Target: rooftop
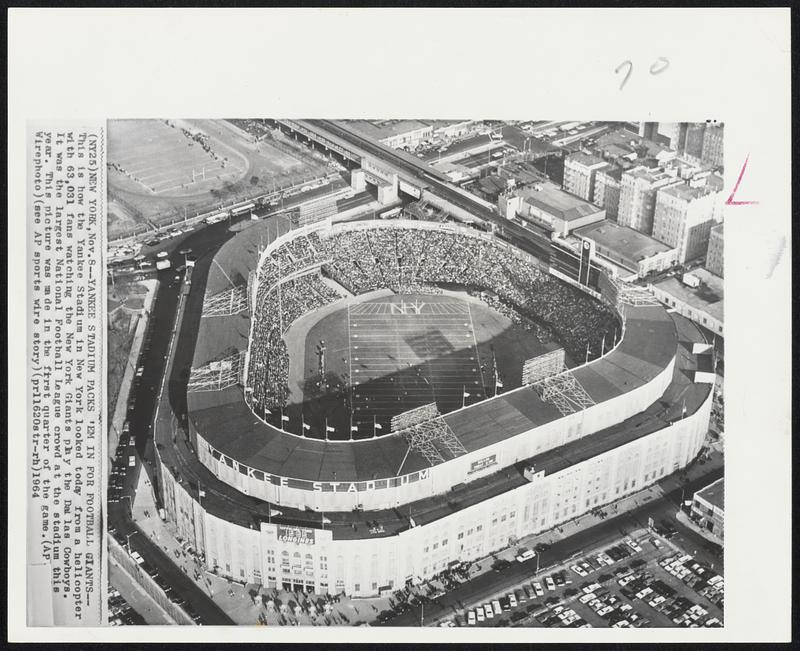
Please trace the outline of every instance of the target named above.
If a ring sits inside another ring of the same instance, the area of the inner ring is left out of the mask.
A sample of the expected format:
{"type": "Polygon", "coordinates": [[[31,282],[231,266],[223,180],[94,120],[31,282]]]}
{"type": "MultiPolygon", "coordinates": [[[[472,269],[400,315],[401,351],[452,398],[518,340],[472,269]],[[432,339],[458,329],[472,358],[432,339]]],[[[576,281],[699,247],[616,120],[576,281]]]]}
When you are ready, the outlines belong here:
{"type": "Polygon", "coordinates": [[[596,143],[596,148],[601,151],[607,151],[608,148],[619,147],[634,151],[638,149],[644,149],[645,157],[654,157],[670,149],[654,141],[643,138],[632,132],[622,129],[617,130],[608,132],[598,137],[596,143]]]}
{"type": "Polygon", "coordinates": [[[608,220],[603,220],[596,223],[576,229],[573,233],[578,236],[593,240],[598,246],[609,250],[617,255],[637,262],[672,249],[673,248],[645,234],[633,229],[608,220]]]}
{"type": "Polygon", "coordinates": [[[700,185],[693,187],[687,183],[675,184],[663,190],[664,193],[671,195],[688,202],[698,199],[718,190],[719,188],[715,180],[709,177],[705,185],[700,185]]]}
{"type": "Polygon", "coordinates": [[[723,511],[724,513],[724,478],[720,478],[720,479],[705,487],[696,492],[696,496],[700,497],[715,507],[723,511]]]}
{"type": "Polygon", "coordinates": [[[655,283],[655,287],[694,308],[703,311],[719,321],[723,322],[724,304],[724,285],[722,279],[702,268],[697,268],[690,273],[699,278],[701,282],[699,287],[695,288],[688,287],[675,277],[670,277],[655,283]]]}
{"type": "Polygon", "coordinates": [[[576,196],[562,190],[553,183],[541,183],[541,190],[527,190],[522,193],[523,200],[531,205],[546,211],[550,214],[567,222],[600,212],[602,209],[576,196]]]}
{"type": "Polygon", "coordinates": [[[350,120],[346,121],[350,126],[366,135],[379,140],[428,128],[431,124],[425,121],[408,119],[396,120],[350,120]]]}
{"type": "Polygon", "coordinates": [[[585,166],[590,167],[596,165],[605,163],[604,159],[598,156],[580,151],[569,155],[568,160],[579,163],[585,166]]]}

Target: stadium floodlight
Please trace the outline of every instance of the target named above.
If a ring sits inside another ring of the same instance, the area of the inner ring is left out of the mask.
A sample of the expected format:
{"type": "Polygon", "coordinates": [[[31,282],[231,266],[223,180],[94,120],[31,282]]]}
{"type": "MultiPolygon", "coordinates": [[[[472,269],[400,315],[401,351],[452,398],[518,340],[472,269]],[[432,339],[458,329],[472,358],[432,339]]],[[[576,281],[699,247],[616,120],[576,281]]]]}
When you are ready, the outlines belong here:
{"type": "Polygon", "coordinates": [[[239,285],[222,291],[204,298],[202,313],[202,317],[211,317],[230,316],[238,314],[248,309],[248,287],[239,285]]]}
{"type": "Polygon", "coordinates": [[[452,459],[467,452],[463,445],[442,417],[416,423],[401,432],[411,450],[417,451],[424,456],[431,466],[445,462],[445,454],[452,459]]]}
{"type": "Polygon", "coordinates": [[[535,389],[543,401],[552,403],[564,416],[584,409],[596,403],[585,390],[571,371],[566,370],[558,375],[545,378],[534,384],[535,389]]]}
{"type": "Polygon", "coordinates": [[[566,368],[565,363],[564,350],[560,348],[527,360],[523,363],[522,380],[522,385],[528,385],[533,384],[547,377],[560,373],[566,368]]]}
{"type": "Polygon", "coordinates": [[[187,384],[187,392],[216,391],[226,389],[241,382],[244,357],[242,350],[236,352],[220,360],[214,360],[201,367],[191,369],[189,380],[187,384]]]}

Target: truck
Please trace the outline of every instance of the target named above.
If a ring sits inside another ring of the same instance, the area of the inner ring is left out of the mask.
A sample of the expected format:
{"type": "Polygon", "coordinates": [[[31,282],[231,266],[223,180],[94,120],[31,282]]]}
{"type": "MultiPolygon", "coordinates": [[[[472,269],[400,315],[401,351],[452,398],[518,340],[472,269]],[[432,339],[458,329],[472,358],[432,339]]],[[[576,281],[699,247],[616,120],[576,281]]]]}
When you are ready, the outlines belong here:
{"type": "Polygon", "coordinates": [[[161,259],[163,260],[158,260],[156,263],[156,267],[158,270],[162,270],[167,269],[171,267],[171,261],[167,259],[161,259]]]}
{"type": "Polygon", "coordinates": [[[687,286],[693,288],[697,288],[700,283],[700,279],[696,276],[689,273],[685,273],[682,277],[682,282],[687,286]]]}

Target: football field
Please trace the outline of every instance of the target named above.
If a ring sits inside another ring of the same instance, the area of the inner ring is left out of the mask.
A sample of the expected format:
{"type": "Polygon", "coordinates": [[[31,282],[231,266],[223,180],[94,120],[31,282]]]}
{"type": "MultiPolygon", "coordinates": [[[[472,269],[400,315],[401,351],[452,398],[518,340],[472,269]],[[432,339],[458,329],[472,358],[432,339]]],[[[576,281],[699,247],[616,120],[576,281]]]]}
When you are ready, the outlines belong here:
{"type": "Polygon", "coordinates": [[[361,303],[348,306],[347,318],[350,378],[353,424],[361,429],[371,430],[375,422],[381,424],[383,433],[388,432],[391,416],[434,401],[443,413],[485,398],[481,365],[469,303],[442,296],[397,296],[388,301],[361,303]]]}

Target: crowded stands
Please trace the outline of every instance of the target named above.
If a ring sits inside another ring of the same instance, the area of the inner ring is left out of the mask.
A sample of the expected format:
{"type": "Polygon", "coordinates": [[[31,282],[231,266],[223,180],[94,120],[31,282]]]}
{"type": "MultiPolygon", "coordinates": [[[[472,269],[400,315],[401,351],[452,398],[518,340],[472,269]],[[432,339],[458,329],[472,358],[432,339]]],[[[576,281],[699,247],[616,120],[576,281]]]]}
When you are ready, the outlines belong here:
{"type": "Polygon", "coordinates": [[[489,237],[471,234],[465,230],[419,228],[383,224],[376,228],[341,229],[328,236],[316,231],[298,236],[275,249],[260,264],[248,377],[254,403],[267,408],[284,406],[288,396],[288,357],[282,337],[292,322],[304,314],[342,298],[322,277],[329,278],[356,295],[384,288],[400,293],[434,293],[440,291],[437,285],[457,285],[473,292],[488,290],[492,295],[483,299],[493,308],[534,333],[541,341],[556,339],[575,363],[584,362],[587,346],[597,355],[604,337],[608,348],[618,324],[614,311],[576,288],[555,278],[535,265],[532,259],[489,237]]]}

